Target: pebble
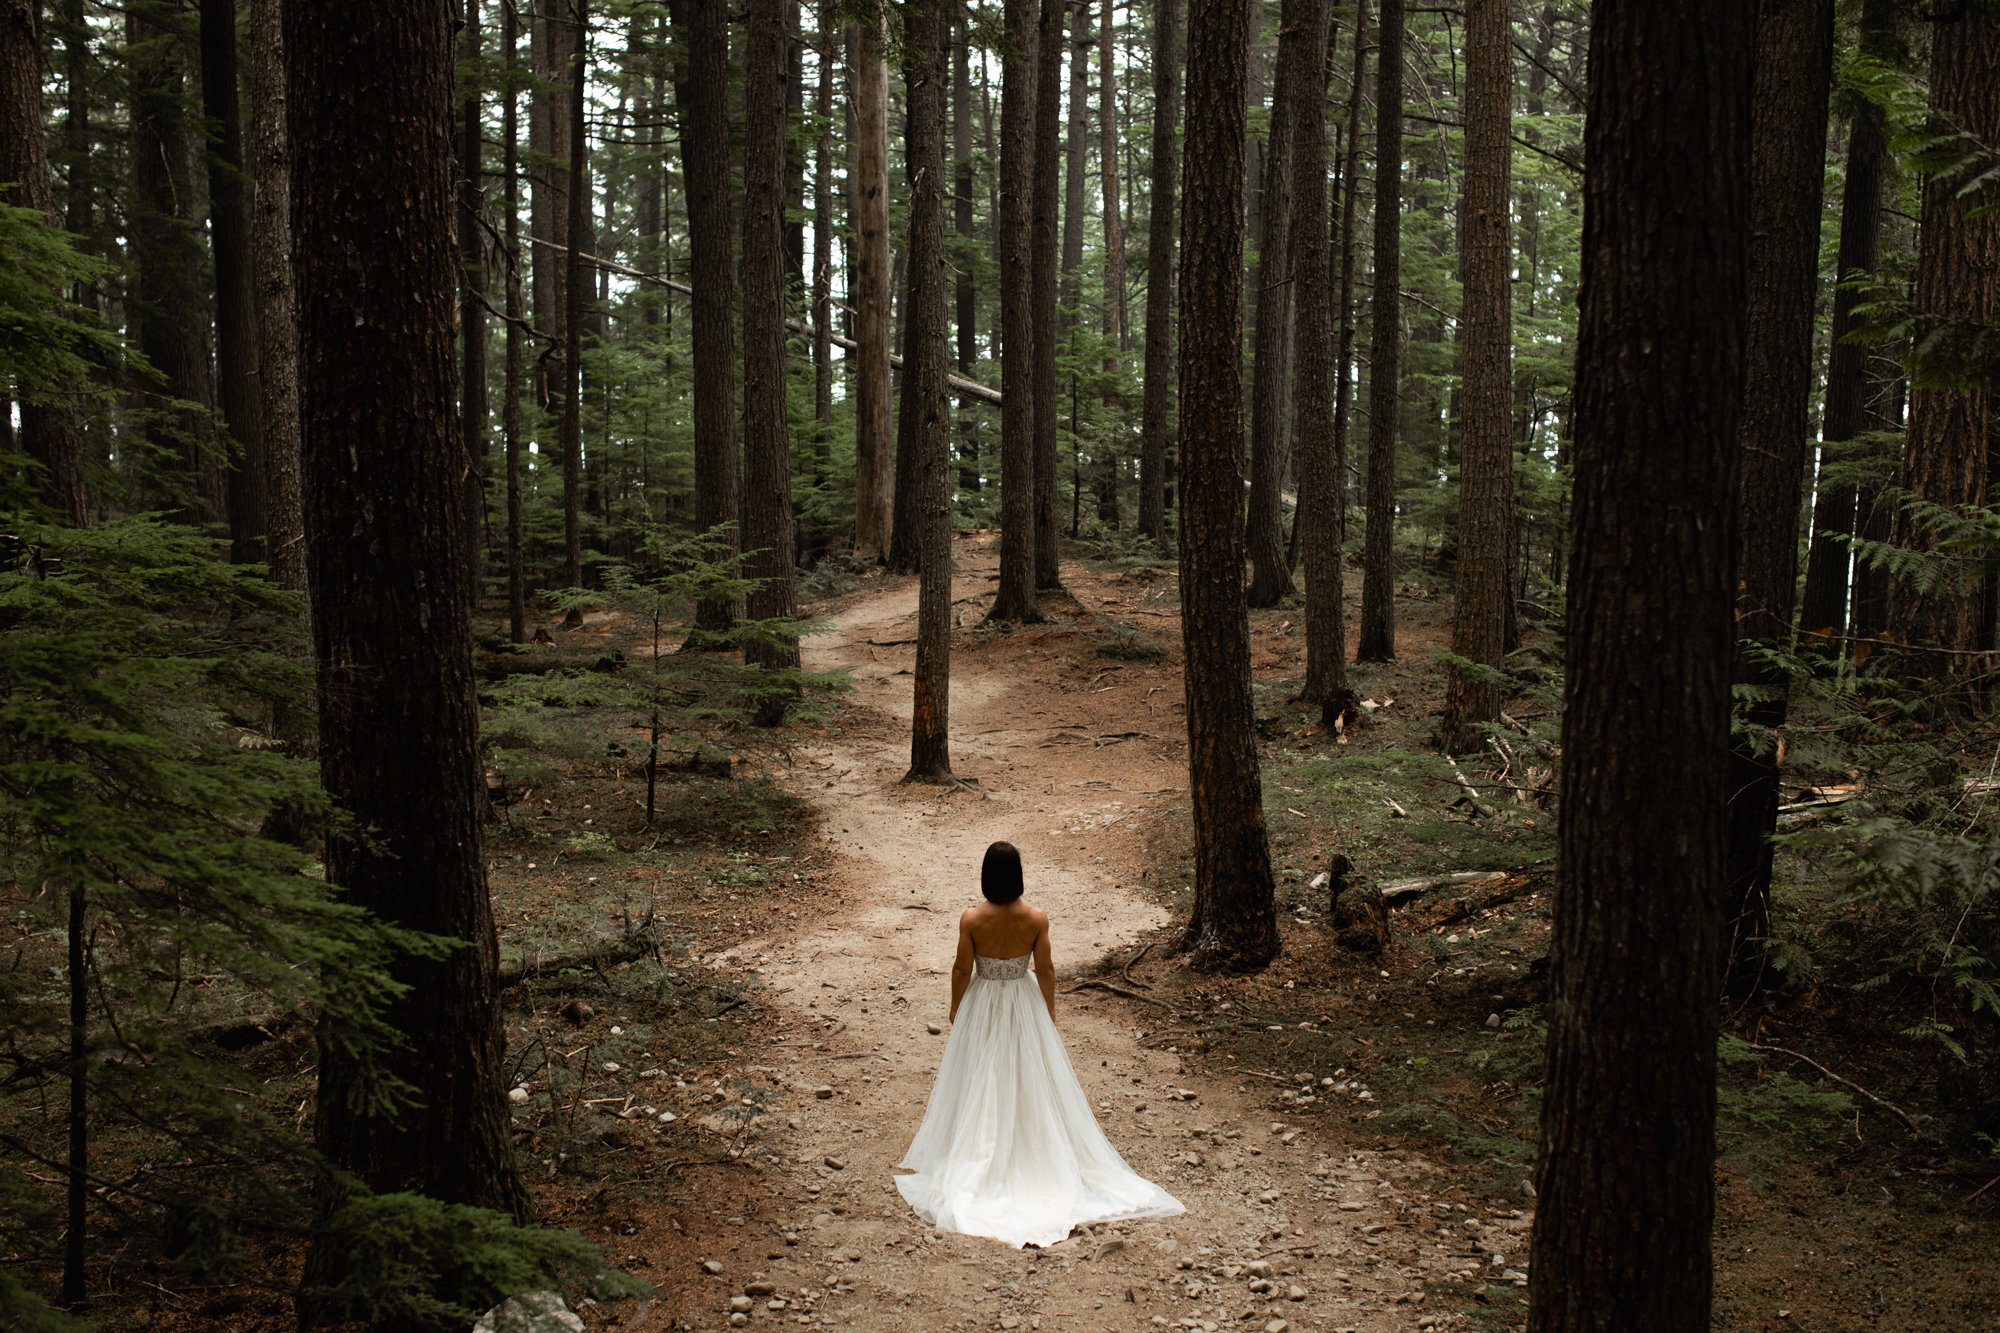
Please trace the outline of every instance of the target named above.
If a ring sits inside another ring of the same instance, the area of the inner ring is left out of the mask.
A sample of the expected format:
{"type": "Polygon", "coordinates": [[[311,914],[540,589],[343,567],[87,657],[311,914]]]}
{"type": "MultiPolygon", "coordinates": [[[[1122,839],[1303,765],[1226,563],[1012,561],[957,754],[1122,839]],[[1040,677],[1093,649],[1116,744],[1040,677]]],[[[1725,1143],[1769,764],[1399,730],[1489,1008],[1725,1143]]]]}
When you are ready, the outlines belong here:
{"type": "Polygon", "coordinates": [[[744,1291],[745,1298],[768,1298],[776,1294],[776,1284],[766,1279],[745,1284],[744,1291]]]}
{"type": "Polygon", "coordinates": [[[1500,1028],[1502,1024],[1501,1016],[1497,1012],[1489,1014],[1484,1026],[1489,1029],[1496,1030],[1500,1028]]]}
{"type": "Polygon", "coordinates": [[[859,1249],[850,1247],[835,1251],[833,1255],[834,1259],[852,1263],[859,1262],[863,1256],[859,1249]]]}
{"type": "Polygon", "coordinates": [[[659,1123],[666,1124],[675,1122],[678,1118],[674,1112],[667,1111],[659,1114],[658,1119],[659,1123]]]}
{"type": "Polygon", "coordinates": [[[733,1327],[746,1327],[750,1321],[750,1314],[741,1312],[734,1312],[729,1315],[728,1323],[733,1327]]]}
{"type": "Polygon", "coordinates": [[[604,1072],[614,1074],[620,1072],[621,1066],[615,1062],[605,1062],[602,1066],[604,1072]]]}
{"type": "Polygon", "coordinates": [[[1259,1277],[1249,1283],[1248,1288],[1251,1292],[1260,1295],[1274,1290],[1274,1283],[1267,1278],[1259,1277]]]}
{"type": "Polygon", "coordinates": [[[1254,1278],[1268,1279],[1274,1275],[1274,1267],[1268,1260],[1255,1260],[1245,1266],[1244,1271],[1254,1278]]]}
{"type": "Polygon", "coordinates": [[[823,1100],[830,1099],[834,1096],[834,1089],[829,1086],[821,1086],[814,1089],[814,1094],[815,1098],[823,1100]]]}
{"type": "Polygon", "coordinates": [[[1271,1204],[1277,1202],[1280,1197],[1280,1192],[1274,1189],[1262,1192],[1258,1197],[1260,1203],[1271,1204]]]}
{"type": "Polygon", "coordinates": [[[525,1087],[517,1086],[509,1090],[508,1101],[513,1104],[523,1104],[529,1099],[529,1092],[525,1087]]]}
{"type": "Polygon", "coordinates": [[[1286,1294],[1288,1300],[1295,1301],[1304,1301],[1309,1293],[1303,1287],[1293,1284],[1288,1286],[1286,1294]]]}
{"type": "Polygon", "coordinates": [[[1272,1319],[1264,1325],[1264,1333],[1289,1333],[1291,1326],[1287,1320],[1281,1319],[1272,1319]]]}
{"type": "Polygon", "coordinates": [[[717,1260],[704,1260],[701,1265],[702,1269],[710,1275],[720,1275],[724,1270],[724,1266],[717,1260]]]}
{"type": "Polygon", "coordinates": [[[846,1169],[846,1163],[841,1159],[835,1156],[827,1155],[823,1160],[826,1167],[836,1171],[841,1171],[846,1169]]]}
{"type": "Polygon", "coordinates": [[[752,1308],[754,1302],[747,1296],[738,1296],[730,1298],[729,1307],[730,1313],[748,1313],[752,1308]]]}
{"type": "Polygon", "coordinates": [[[930,1022],[927,1026],[927,1031],[931,1036],[940,1035],[943,1030],[939,1024],[930,1022]]]}
{"type": "Polygon", "coordinates": [[[1020,1325],[1020,1321],[1018,1317],[1011,1315],[1001,1317],[1000,1326],[1002,1330],[1010,1330],[1017,1329],[1020,1325]]]}

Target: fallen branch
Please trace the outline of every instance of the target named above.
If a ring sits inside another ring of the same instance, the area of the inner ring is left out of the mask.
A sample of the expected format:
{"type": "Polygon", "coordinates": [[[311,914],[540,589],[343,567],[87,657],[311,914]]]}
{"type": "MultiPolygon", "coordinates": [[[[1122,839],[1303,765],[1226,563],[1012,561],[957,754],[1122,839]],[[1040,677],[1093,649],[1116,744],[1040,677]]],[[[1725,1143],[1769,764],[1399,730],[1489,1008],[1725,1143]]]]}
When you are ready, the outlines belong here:
{"type": "Polygon", "coordinates": [[[1087,989],[1099,989],[1129,999],[1173,1011],[1173,1006],[1164,1001],[1143,995],[1103,981],[1090,980],[1083,982],[1063,993],[1074,994],[1087,989]]]}
{"type": "Polygon", "coordinates": [[[1458,872],[1421,879],[1400,881],[1382,885],[1379,891],[1385,901],[1421,894],[1436,889],[1498,877],[1504,877],[1512,872],[1503,870],[1458,872]]]}
{"type": "Polygon", "coordinates": [[[1746,1042],[1746,1046],[1752,1050],[1780,1055],[1798,1060],[1810,1066],[1828,1078],[1858,1093],[1879,1107],[1890,1112],[1903,1121],[1917,1138],[1928,1138],[1913,1119],[1904,1111],[1857,1084],[1835,1073],[1808,1057],[1788,1049],[1746,1042]]]}

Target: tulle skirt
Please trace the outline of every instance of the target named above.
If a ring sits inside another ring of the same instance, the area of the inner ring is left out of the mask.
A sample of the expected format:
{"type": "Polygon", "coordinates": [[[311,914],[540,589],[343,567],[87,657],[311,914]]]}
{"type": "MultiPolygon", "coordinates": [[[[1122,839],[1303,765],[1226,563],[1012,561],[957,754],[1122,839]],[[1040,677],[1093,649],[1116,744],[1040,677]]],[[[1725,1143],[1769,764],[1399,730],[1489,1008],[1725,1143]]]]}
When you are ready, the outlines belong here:
{"type": "Polygon", "coordinates": [[[896,1178],[899,1191],[916,1212],[937,1229],[994,1238],[1014,1247],[1059,1243],[1079,1224],[1181,1214],[1181,1202],[1132,1171],[1099,1128],[1033,976],[1003,981],[975,975],[964,995],[920,1129],[900,1166],[914,1173],[896,1178]]]}

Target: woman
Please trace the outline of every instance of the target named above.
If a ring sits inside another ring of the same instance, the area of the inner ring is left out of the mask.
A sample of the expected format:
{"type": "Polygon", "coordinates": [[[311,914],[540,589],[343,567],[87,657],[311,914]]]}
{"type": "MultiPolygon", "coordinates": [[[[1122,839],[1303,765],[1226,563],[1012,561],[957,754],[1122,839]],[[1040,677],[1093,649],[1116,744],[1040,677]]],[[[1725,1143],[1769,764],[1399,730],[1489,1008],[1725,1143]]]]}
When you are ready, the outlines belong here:
{"type": "Polygon", "coordinates": [[[1050,1245],[1067,1237],[1075,1226],[1120,1219],[1176,1215],[1185,1210],[1172,1196],[1130,1170],[1103,1134],[1079,1085],[1054,1024],[1055,981],[1046,913],[1024,901],[1021,856],[1011,844],[997,841],[987,849],[980,878],[985,902],[963,912],[951,982],[951,1033],[922,1126],[900,1166],[916,1173],[896,1178],[903,1197],[933,1227],[1001,1240],[1011,1246],[1050,1245]]]}

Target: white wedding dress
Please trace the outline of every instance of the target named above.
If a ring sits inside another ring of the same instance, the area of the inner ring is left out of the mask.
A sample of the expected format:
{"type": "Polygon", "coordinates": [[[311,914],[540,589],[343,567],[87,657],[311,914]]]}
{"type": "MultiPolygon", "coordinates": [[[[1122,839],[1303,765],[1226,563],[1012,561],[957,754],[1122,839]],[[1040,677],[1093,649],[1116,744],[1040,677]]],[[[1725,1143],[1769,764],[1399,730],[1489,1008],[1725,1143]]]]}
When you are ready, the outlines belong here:
{"type": "Polygon", "coordinates": [[[1079,1224],[1181,1214],[1181,1202],[1132,1171],[1099,1128],[1025,957],[1003,960],[975,956],[975,973],[960,1004],[922,1125],[900,1166],[913,1172],[895,1180],[903,1197],[932,1227],[995,1239],[1015,1247],[1059,1243],[1079,1224]]]}

